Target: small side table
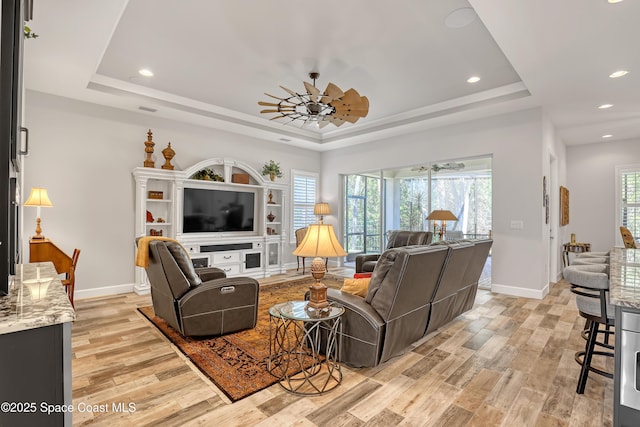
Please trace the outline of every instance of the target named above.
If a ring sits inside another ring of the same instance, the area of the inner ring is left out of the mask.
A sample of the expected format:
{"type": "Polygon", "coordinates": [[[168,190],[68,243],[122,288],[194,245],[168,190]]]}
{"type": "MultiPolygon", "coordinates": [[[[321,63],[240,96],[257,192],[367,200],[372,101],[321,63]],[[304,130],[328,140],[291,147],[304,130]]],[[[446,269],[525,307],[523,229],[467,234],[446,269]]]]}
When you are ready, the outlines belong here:
{"type": "Polygon", "coordinates": [[[342,373],[340,365],[340,338],[342,334],[341,317],[345,311],[344,307],[330,306],[325,313],[315,314],[306,310],[307,301],[291,301],[274,305],[269,309],[270,319],[270,354],[268,362],[268,371],[280,379],[280,385],[287,391],[300,395],[316,395],[325,393],[337,387],[342,382],[342,373]],[[324,354],[319,353],[322,347],[324,354]]]}
{"type": "Polygon", "coordinates": [[[563,246],[563,267],[570,265],[569,253],[579,253],[590,252],[591,248],[591,243],[564,243],[563,246]]]}

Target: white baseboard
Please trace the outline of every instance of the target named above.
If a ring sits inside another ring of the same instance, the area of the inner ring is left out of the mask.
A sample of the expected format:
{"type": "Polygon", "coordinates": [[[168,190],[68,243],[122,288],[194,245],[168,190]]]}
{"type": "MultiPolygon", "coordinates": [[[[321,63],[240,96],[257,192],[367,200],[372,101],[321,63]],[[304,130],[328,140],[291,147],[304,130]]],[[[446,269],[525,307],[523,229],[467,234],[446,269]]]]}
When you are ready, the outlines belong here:
{"type": "Polygon", "coordinates": [[[547,284],[543,289],[539,290],[523,288],[511,286],[497,284],[493,283],[491,286],[491,291],[497,293],[513,296],[519,297],[523,297],[542,300],[549,292],[549,285],[547,284]]]}
{"type": "Polygon", "coordinates": [[[74,295],[74,299],[76,300],[88,298],[100,297],[134,292],[134,284],[132,283],[130,284],[124,284],[120,285],[89,289],[85,290],[75,290],[74,295]]]}

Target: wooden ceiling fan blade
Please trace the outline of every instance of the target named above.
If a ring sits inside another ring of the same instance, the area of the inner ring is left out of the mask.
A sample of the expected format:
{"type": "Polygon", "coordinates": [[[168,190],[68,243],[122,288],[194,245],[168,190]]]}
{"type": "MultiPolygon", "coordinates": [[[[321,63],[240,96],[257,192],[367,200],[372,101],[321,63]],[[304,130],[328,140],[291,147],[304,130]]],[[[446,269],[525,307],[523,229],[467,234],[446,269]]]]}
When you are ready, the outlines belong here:
{"type": "Polygon", "coordinates": [[[362,96],[360,99],[360,102],[359,109],[361,109],[365,111],[364,115],[360,117],[366,117],[368,113],[369,109],[369,101],[367,97],[366,96],[362,96]]]}
{"type": "Polygon", "coordinates": [[[333,100],[335,100],[340,98],[344,96],[344,92],[336,85],[330,82],[325,90],[324,95],[327,96],[333,100]]]}
{"type": "Polygon", "coordinates": [[[366,117],[366,116],[368,112],[367,110],[345,109],[340,109],[336,108],[336,111],[334,115],[339,116],[361,117],[366,117]]]}
{"type": "Polygon", "coordinates": [[[282,104],[278,103],[273,103],[261,101],[259,101],[258,104],[262,106],[267,106],[278,107],[282,104]]]}
{"type": "Polygon", "coordinates": [[[264,109],[259,112],[262,113],[273,113],[288,112],[292,112],[295,110],[291,109],[282,108],[280,109],[264,109]]]}
{"type": "Polygon", "coordinates": [[[329,120],[325,119],[317,121],[320,129],[321,129],[327,126],[330,122],[329,120]]]}
{"type": "Polygon", "coordinates": [[[311,101],[316,102],[317,102],[320,91],[316,87],[311,84],[307,82],[303,82],[311,101]]]}
{"type": "Polygon", "coordinates": [[[293,96],[301,99],[299,94],[294,91],[287,88],[283,86],[280,86],[281,88],[293,96]]]}
{"type": "Polygon", "coordinates": [[[352,88],[348,90],[343,94],[345,95],[340,98],[341,102],[352,104],[357,103],[360,101],[360,97],[361,98],[359,94],[355,89],[352,88]]]}
{"type": "Polygon", "coordinates": [[[351,123],[355,123],[360,118],[356,116],[346,115],[340,115],[336,114],[333,116],[337,119],[338,119],[351,123]]]}
{"type": "Polygon", "coordinates": [[[343,123],[344,125],[345,121],[341,119],[334,116],[331,116],[330,120],[335,126],[340,127],[343,123]]]}
{"type": "Polygon", "coordinates": [[[265,92],[264,94],[268,96],[279,100],[284,101],[287,99],[279,97],[278,97],[265,92]]]}

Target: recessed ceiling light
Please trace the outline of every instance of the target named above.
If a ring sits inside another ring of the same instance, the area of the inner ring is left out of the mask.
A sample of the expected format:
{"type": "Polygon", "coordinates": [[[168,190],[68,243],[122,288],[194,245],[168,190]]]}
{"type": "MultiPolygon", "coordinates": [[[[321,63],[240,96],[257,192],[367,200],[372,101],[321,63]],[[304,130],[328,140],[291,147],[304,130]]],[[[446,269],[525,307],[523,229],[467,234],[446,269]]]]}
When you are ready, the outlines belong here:
{"type": "Polygon", "coordinates": [[[599,109],[607,109],[613,107],[613,104],[603,104],[598,106],[599,109]]]}
{"type": "Polygon", "coordinates": [[[613,4],[618,3],[623,1],[625,0],[606,0],[609,2],[607,3],[613,4]]]}
{"type": "Polygon", "coordinates": [[[475,83],[481,80],[480,77],[476,76],[473,76],[467,79],[468,84],[469,83],[475,83]]]}
{"type": "Polygon", "coordinates": [[[605,134],[607,135],[603,135],[602,138],[604,139],[613,137],[613,135],[611,134],[605,134]]]}
{"type": "Polygon", "coordinates": [[[462,28],[466,26],[471,24],[478,17],[474,9],[470,7],[465,7],[454,10],[448,14],[444,21],[446,26],[453,29],[458,28],[462,28]]]}
{"type": "Polygon", "coordinates": [[[627,70],[618,70],[609,75],[610,78],[616,78],[624,76],[629,73],[628,72],[627,70]]]}
{"type": "Polygon", "coordinates": [[[141,69],[138,71],[140,75],[147,77],[152,77],[154,74],[151,70],[147,69],[141,69]]]}

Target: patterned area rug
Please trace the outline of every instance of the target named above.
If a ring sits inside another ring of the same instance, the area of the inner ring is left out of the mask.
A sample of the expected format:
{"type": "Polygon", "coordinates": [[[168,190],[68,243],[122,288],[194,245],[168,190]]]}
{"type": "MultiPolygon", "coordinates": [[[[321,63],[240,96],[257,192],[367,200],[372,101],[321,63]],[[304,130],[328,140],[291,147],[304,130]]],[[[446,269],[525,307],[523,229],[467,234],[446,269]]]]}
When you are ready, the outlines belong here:
{"type": "MultiPolygon", "coordinates": [[[[259,296],[258,313],[258,320],[255,328],[223,336],[210,338],[200,338],[184,337],[160,318],[155,316],[151,306],[137,309],[149,320],[233,402],[240,400],[275,383],[279,380],[268,372],[267,367],[269,352],[269,318],[268,309],[276,303],[292,300],[302,300],[308,287],[314,280],[309,277],[261,287],[259,296]]],[[[326,276],[323,282],[329,287],[340,288],[343,280],[336,277],[326,276]]]]}

